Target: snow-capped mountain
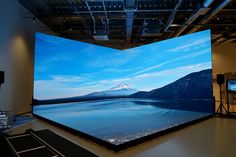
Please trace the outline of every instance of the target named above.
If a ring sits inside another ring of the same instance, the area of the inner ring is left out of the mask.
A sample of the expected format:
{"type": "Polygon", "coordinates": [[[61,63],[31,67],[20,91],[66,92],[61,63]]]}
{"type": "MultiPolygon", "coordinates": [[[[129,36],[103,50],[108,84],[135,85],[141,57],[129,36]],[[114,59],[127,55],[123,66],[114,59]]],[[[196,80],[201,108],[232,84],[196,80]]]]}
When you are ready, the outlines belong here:
{"type": "Polygon", "coordinates": [[[120,84],[117,86],[111,88],[111,90],[115,90],[128,89],[130,88],[127,84],[123,83],[125,84],[120,84]]]}
{"type": "Polygon", "coordinates": [[[100,97],[109,96],[127,96],[135,93],[138,92],[136,89],[131,88],[126,84],[118,84],[120,85],[111,88],[111,89],[98,92],[91,93],[85,96],[99,97],[102,96],[100,97]]]}

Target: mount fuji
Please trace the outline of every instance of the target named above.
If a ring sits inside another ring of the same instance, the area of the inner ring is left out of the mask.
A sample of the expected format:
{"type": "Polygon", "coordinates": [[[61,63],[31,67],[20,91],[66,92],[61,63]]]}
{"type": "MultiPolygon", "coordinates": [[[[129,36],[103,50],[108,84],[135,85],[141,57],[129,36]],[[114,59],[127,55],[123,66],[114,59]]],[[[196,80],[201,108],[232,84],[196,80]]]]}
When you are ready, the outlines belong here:
{"type": "Polygon", "coordinates": [[[98,92],[91,93],[85,96],[93,97],[97,97],[112,96],[127,96],[135,93],[139,91],[138,90],[131,88],[130,88],[128,84],[123,83],[111,88],[108,90],[106,90],[98,92]]]}
{"type": "Polygon", "coordinates": [[[55,99],[41,100],[34,100],[34,104],[39,104],[37,105],[44,104],[52,104],[63,103],[72,102],[85,101],[98,100],[112,98],[124,97],[128,97],[133,94],[138,92],[138,90],[131,88],[126,84],[118,84],[120,85],[111,88],[107,90],[96,92],[91,93],[86,95],[80,96],[71,97],[55,99]]]}

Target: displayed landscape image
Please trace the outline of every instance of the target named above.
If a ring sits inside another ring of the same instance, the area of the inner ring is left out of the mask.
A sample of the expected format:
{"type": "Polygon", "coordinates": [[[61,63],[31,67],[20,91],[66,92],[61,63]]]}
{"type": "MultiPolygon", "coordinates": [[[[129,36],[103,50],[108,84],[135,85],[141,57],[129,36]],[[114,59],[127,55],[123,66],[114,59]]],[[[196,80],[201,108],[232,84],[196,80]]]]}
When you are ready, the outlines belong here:
{"type": "Polygon", "coordinates": [[[212,98],[211,83],[211,47],[210,45],[209,30],[198,33],[138,47],[122,51],[104,47],[56,37],[38,33],[36,34],[35,65],[34,98],[38,100],[44,100],[79,97],[90,97],[123,96],[134,94],[136,98],[139,94],[142,98],[148,91],[153,93],[147,97],[166,98],[197,98],[212,98]],[[176,88],[172,86],[183,89],[173,94],[174,90],[167,88],[176,88]],[[209,89],[196,93],[190,93],[199,91],[198,88],[208,88],[209,89]],[[155,93],[158,89],[163,91],[155,96],[155,93]],[[178,80],[175,86],[170,84],[178,80]],[[188,83],[188,86],[183,85],[188,83]],[[166,86],[166,89],[161,88],[166,86]],[[206,94],[202,92],[208,92],[206,94]],[[180,79],[185,77],[185,79],[180,79]]]}
{"type": "Polygon", "coordinates": [[[228,90],[232,91],[236,91],[236,80],[229,80],[228,83],[228,90]]]}
{"type": "Polygon", "coordinates": [[[212,72],[211,49],[210,30],[200,32],[125,50],[119,50],[95,45],[66,39],[39,33],[36,34],[35,57],[34,100],[33,113],[49,120],[110,143],[115,145],[119,145],[140,138],[204,117],[211,115],[214,111],[212,84],[212,72]]]}

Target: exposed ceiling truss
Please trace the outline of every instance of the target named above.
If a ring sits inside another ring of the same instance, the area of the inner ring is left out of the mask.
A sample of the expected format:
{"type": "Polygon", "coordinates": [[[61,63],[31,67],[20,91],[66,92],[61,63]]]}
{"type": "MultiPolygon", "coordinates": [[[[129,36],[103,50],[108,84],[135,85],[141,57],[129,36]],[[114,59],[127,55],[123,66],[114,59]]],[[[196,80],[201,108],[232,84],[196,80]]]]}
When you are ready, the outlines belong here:
{"type": "Polygon", "coordinates": [[[68,38],[96,44],[120,49],[124,49],[158,41],[210,28],[212,32],[212,43],[217,44],[222,44],[230,42],[236,42],[236,4],[235,0],[19,0],[20,3],[33,13],[36,18],[41,20],[51,29],[60,36],[68,38]]]}

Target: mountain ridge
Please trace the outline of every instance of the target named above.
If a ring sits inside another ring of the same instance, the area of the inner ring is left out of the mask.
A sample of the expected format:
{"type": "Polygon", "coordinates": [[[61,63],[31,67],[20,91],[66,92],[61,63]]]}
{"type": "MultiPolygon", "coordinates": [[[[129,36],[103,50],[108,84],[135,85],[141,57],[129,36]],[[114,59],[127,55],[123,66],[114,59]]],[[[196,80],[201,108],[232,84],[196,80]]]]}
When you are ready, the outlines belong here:
{"type": "Polygon", "coordinates": [[[113,87],[108,90],[101,91],[97,92],[95,92],[85,95],[85,97],[90,97],[90,96],[94,97],[105,96],[127,96],[135,93],[139,91],[135,89],[129,87],[128,84],[120,84],[117,86],[113,87]]]}
{"type": "Polygon", "coordinates": [[[198,72],[194,72],[187,75],[175,81],[160,88],[157,88],[150,91],[138,91],[135,89],[131,88],[127,85],[120,85],[116,86],[117,88],[113,87],[107,90],[102,91],[98,92],[94,92],[86,95],[73,97],[63,98],[44,100],[34,100],[34,104],[49,104],[58,103],[75,102],[82,101],[101,100],[105,99],[126,98],[135,98],[158,99],[212,99],[213,95],[212,86],[212,71],[211,69],[207,69],[198,72]]]}
{"type": "Polygon", "coordinates": [[[138,98],[167,99],[207,99],[212,98],[213,93],[212,92],[212,71],[211,69],[207,69],[198,72],[194,72],[187,75],[167,85],[160,88],[154,89],[148,92],[142,91],[140,91],[129,96],[131,97],[138,98]]]}

